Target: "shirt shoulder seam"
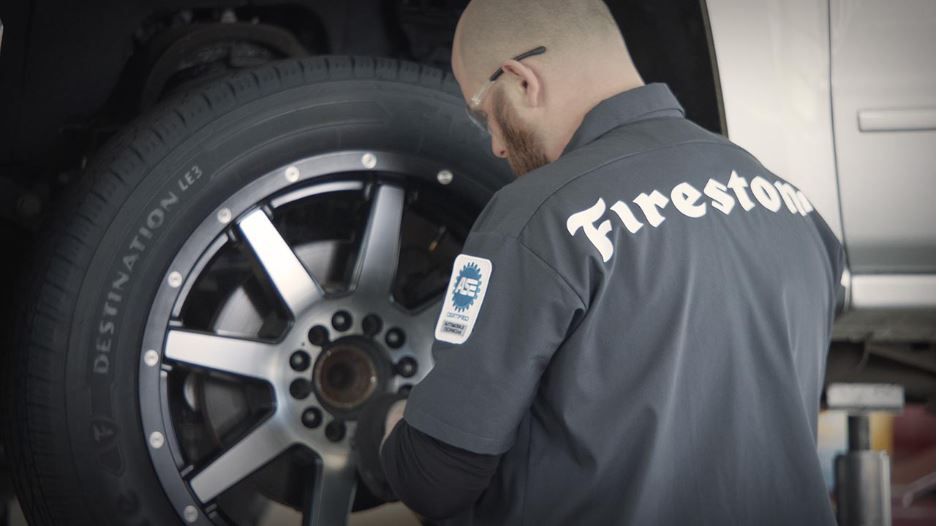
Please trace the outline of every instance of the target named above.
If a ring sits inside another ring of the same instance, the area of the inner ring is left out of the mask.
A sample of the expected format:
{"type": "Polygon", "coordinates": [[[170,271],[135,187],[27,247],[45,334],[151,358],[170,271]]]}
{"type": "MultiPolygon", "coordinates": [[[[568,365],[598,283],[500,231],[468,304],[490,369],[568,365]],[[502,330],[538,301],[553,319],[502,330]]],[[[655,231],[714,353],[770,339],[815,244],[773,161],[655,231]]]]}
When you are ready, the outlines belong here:
{"type": "Polygon", "coordinates": [[[480,235],[495,235],[515,242],[554,274],[558,279],[574,296],[580,303],[583,308],[587,310],[587,304],[575,288],[559,271],[544,258],[530,247],[518,236],[511,235],[496,231],[486,230],[474,232],[480,235]]]}
{"type": "Polygon", "coordinates": [[[523,248],[539,261],[546,267],[551,270],[568,289],[580,302],[582,307],[586,310],[587,308],[587,304],[581,296],[566,277],[565,277],[552,265],[530,247],[520,238],[516,237],[516,240],[522,248],[523,248]]]}

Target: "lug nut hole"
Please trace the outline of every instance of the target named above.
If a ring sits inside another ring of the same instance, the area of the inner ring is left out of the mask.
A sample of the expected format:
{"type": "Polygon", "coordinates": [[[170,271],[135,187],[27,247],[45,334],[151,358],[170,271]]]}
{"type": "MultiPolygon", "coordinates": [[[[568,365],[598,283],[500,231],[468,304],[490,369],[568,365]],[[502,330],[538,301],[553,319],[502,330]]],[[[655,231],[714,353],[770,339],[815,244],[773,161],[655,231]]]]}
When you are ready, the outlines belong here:
{"type": "Polygon", "coordinates": [[[315,407],[305,409],[301,416],[301,421],[304,426],[311,429],[319,427],[322,422],[322,413],[320,409],[315,407]]]}
{"type": "Polygon", "coordinates": [[[304,379],[294,379],[289,386],[289,391],[292,397],[298,400],[306,399],[311,394],[311,387],[310,382],[304,379]]]}
{"type": "Polygon", "coordinates": [[[385,336],[385,342],[389,347],[393,349],[397,349],[401,348],[404,344],[406,338],[404,332],[400,329],[395,327],[388,330],[385,336]]]}
{"type": "Polygon", "coordinates": [[[322,346],[329,342],[329,334],[327,329],[321,325],[317,325],[310,329],[308,333],[308,339],[312,345],[323,347],[322,346]]]}
{"type": "Polygon", "coordinates": [[[396,372],[401,376],[407,378],[413,377],[416,373],[418,368],[418,363],[413,357],[405,357],[398,362],[395,367],[396,372]]]}
{"type": "Polygon", "coordinates": [[[339,420],[333,420],[325,427],[325,435],[327,439],[333,442],[339,442],[345,437],[346,431],[346,427],[343,421],[339,420]]]}
{"type": "Polygon", "coordinates": [[[305,351],[299,350],[291,354],[289,361],[290,366],[293,370],[298,371],[303,371],[308,368],[311,362],[310,356],[305,351]]]}
{"type": "Polygon", "coordinates": [[[345,311],[337,311],[333,316],[331,320],[332,326],[338,331],[344,332],[350,329],[352,325],[352,315],[345,311]]]}
{"type": "Polygon", "coordinates": [[[370,314],[363,318],[362,325],[362,329],[364,334],[369,337],[373,337],[381,331],[382,327],[382,320],[376,314],[370,314]]]}

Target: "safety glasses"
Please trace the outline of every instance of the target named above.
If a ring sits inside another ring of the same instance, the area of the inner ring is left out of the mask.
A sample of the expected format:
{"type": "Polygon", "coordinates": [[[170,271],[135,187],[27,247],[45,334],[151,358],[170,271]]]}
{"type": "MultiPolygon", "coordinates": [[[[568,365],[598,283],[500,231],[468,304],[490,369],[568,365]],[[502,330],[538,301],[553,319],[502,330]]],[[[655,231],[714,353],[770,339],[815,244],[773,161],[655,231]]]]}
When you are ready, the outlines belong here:
{"type": "MultiPolygon", "coordinates": [[[[479,109],[486,94],[504,72],[501,66],[497,71],[490,76],[486,84],[471,98],[469,103],[466,107],[466,112],[469,119],[478,128],[485,133],[490,133],[486,114],[479,109]]],[[[511,60],[520,61],[526,58],[543,54],[546,52],[546,47],[540,46],[531,50],[516,56],[511,60]]]]}

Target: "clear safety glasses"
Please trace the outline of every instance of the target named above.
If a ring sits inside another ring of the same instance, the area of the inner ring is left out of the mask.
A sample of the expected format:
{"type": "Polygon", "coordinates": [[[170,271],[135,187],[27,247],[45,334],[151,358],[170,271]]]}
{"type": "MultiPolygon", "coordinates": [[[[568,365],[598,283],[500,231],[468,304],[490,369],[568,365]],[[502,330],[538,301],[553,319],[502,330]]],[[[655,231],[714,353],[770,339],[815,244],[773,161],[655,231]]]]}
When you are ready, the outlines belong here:
{"type": "MultiPolygon", "coordinates": [[[[501,66],[497,71],[490,76],[488,80],[472,98],[466,108],[466,112],[469,119],[481,130],[485,133],[490,133],[486,114],[479,109],[486,94],[504,72],[501,66]]],[[[546,47],[540,46],[512,58],[512,60],[519,61],[529,57],[544,54],[546,51],[546,47]]]]}

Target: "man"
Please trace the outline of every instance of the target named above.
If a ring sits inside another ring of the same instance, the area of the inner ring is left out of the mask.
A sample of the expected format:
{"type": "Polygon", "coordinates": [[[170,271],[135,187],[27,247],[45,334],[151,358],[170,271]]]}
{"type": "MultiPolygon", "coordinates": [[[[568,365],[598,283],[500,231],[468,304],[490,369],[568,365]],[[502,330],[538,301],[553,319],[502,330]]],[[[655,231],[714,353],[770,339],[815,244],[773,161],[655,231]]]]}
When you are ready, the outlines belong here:
{"type": "Polygon", "coordinates": [[[682,110],[665,85],[643,85],[610,13],[600,0],[473,0],[455,31],[452,66],[472,115],[491,131],[493,154],[507,159],[520,178],[496,193],[475,224],[456,263],[435,333],[435,367],[406,401],[378,400],[360,420],[360,472],[374,492],[401,500],[423,516],[456,524],[834,524],[815,447],[817,414],[843,256],[838,241],[801,192],[767,170],[742,149],[684,119],[682,110]]]}

